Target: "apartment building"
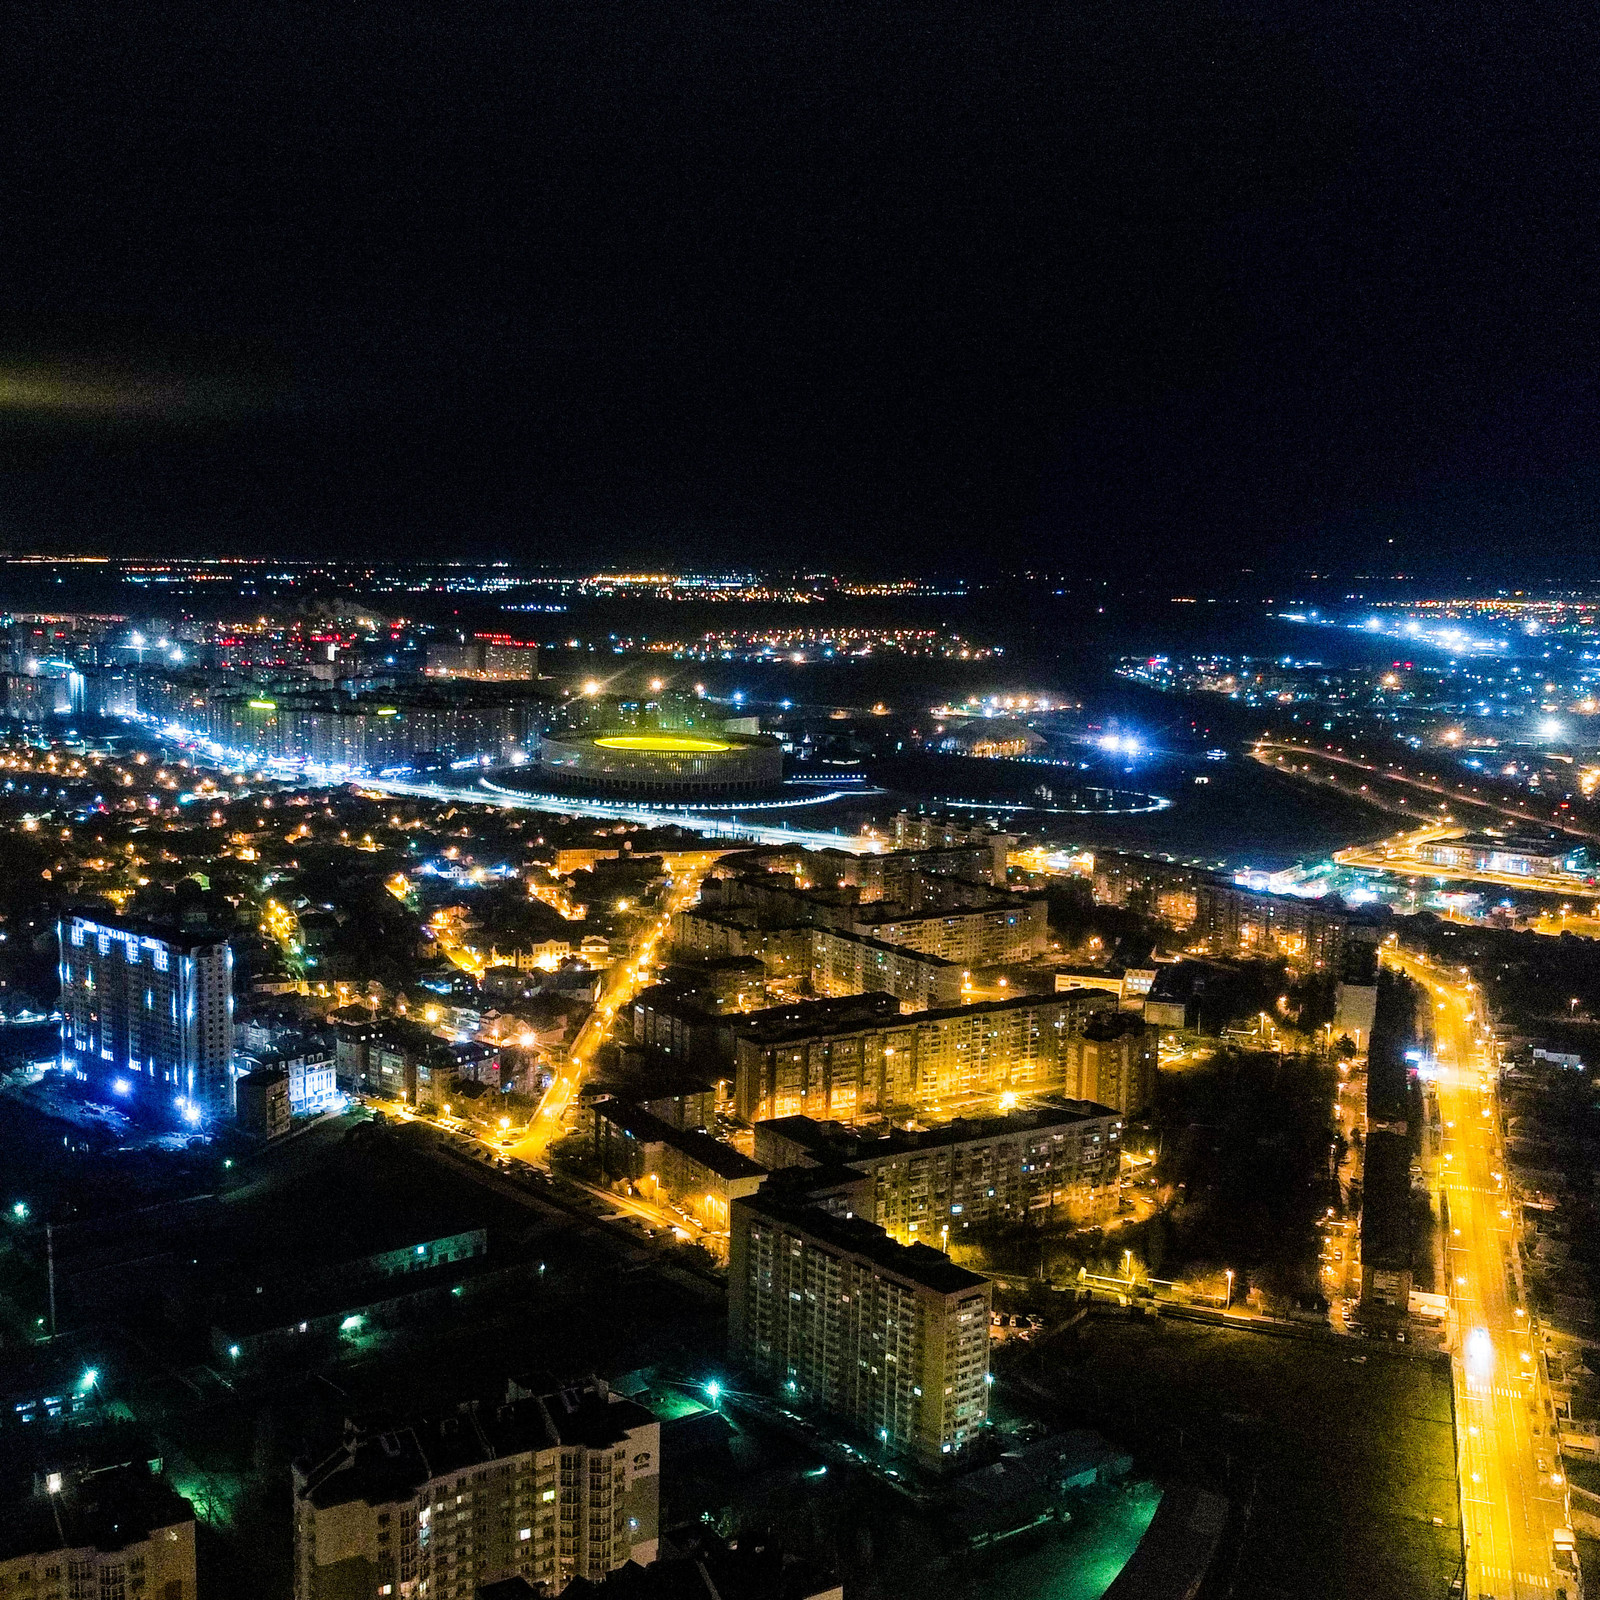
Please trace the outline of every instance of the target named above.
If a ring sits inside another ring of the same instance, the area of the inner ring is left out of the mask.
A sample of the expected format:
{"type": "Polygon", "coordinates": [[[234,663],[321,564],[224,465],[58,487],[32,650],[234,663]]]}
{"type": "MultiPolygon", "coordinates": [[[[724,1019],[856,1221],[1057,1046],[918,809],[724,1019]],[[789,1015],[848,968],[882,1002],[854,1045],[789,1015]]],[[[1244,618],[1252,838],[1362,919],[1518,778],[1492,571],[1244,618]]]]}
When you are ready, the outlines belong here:
{"type": "Polygon", "coordinates": [[[1212,878],[1207,870],[1155,857],[1096,848],[1093,854],[1093,893],[1096,903],[1121,906],[1159,917],[1179,927],[1188,927],[1195,921],[1197,887],[1212,878]]]}
{"type": "Polygon", "coordinates": [[[735,907],[724,912],[696,906],[673,914],[671,944],[683,956],[712,962],[742,959],[759,960],[764,981],[777,982],[803,980],[808,974],[812,955],[811,928],[801,925],[766,927],[752,909],[735,907]]]}
{"type": "Polygon", "coordinates": [[[338,1092],[335,1056],[329,1051],[318,1048],[287,1053],[265,1050],[256,1055],[258,1066],[251,1072],[281,1073],[284,1078],[289,1115],[311,1115],[325,1109],[338,1092]]]}
{"type": "Polygon", "coordinates": [[[734,1058],[735,1037],[805,1020],[810,1025],[825,1027],[867,1023],[900,1015],[900,1002],[889,994],[873,993],[799,1002],[742,1013],[717,1013],[702,993],[677,985],[652,985],[636,994],[632,1010],[633,1043],[685,1062],[720,1078],[730,1074],[734,1058]]]}
{"type": "MultiPolygon", "coordinates": [[[[349,1085],[353,1091],[381,1095],[415,1105],[444,1103],[444,1096],[459,1073],[476,1076],[480,1047],[452,1046],[422,1025],[398,1018],[335,1022],[335,1080],[349,1085]]],[[[497,1057],[492,1072],[498,1077],[497,1057]]]]}
{"type": "Polygon", "coordinates": [[[625,1177],[655,1202],[666,1199],[683,1204],[703,1226],[720,1233],[728,1228],[730,1201],[757,1192],[768,1171],[729,1144],[698,1128],[676,1128],[639,1105],[611,1098],[595,1104],[595,1149],[604,1182],[625,1177]]]}
{"type": "Polygon", "coordinates": [[[1073,1098],[1101,1103],[1123,1117],[1138,1116],[1153,1101],[1157,1077],[1157,1031],[1146,1026],[1141,1014],[1109,1009],[1089,1021],[1079,1035],[1066,1042],[1064,1079],[1065,1093],[1073,1098]]]}
{"type": "Polygon", "coordinates": [[[1015,840],[1006,835],[992,834],[970,843],[907,848],[866,854],[833,849],[806,852],[799,872],[811,884],[831,888],[856,887],[863,903],[882,900],[911,901],[921,892],[919,880],[944,878],[1003,887],[1006,881],[1006,852],[1015,840]]]}
{"type": "Polygon", "coordinates": [[[350,1426],[340,1444],[319,1460],[297,1460],[293,1469],[295,1559],[294,1600],[342,1600],[356,1596],[414,1596],[418,1600],[470,1600],[483,1585],[515,1578],[557,1594],[574,1578],[599,1580],[631,1561],[647,1565],[658,1552],[660,1425],[651,1413],[592,1378],[571,1387],[509,1385],[501,1405],[471,1403],[443,1416],[385,1429],[350,1426]]]}
{"type": "Polygon", "coordinates": [[[0,1595],[17,1600],[196,1600],[195,1521],[191,1505],[142,1460],[95,1470],[47,1470],[37,1474],[28,1493],[13,1502],[0,1499],[0,1595]]]}
{"type": "Polygon", "coordinates": [[[428,677],[471,679],[479,681],[535,681],[538,677],[538,645],[517,641],[501,634],[475,634],[471,640],[458,643],[429,643],[425,672],[428,677]]]}
{"type": "Polygon", "coordinates": [[[673,915],[672,947],[685,956],[714,961],[759,960],[765,982],[809,989],[815,996],[829,997],[878,992],[891,993],[913,1010],[959,1003],[965,970],[959,964],[909,947],[863,937],[841,928],[810,925],[762,927],[757,912],[744,907],[718,913],[698,906],[673,915]]]}
{"type": "Polygon", "coordinates": [[[895,818],[893,825],[893,841],[896,851],[950,849],[963,846],[978,846],[988,850],[991,859],[989,882],[1002,886],[1006,881],[1009,851],[1018,843],[1014,836],[990,831],[984,827],[942,816],[901,811],[895,818]]]}
{"type": "Polygon", "coordinates": [[[1080,990],[874,1019],[812,1016],[804,1005],[748,1015],[733,1036],[735,1112],[750,1122],[800,1114],[827,1119],[845,1119],[935,1106],[1002,1094],[1058,1094],[1063,1092],[1066,1042],[1081,1031],[1089,1017],[1117,1005],[1115,997],[1099,991],[1080,990]]]}
{"type": "Polygon", "coordinates": [[[230,1070],[234,1041],[231,947],[223,939],[185,937],[172,929],[86,910],[67,914],[58,925],[62,998],[61,1050],[63,1063],[91,1075],[110,1075],[126,1084],[126,1092],[173,1101],[195,1123],[205,1116],[233,1114],[233,1085],[230,1070]]]}
{"type": "Polygon", "coordinates": [[[758,1123],[755,1130],[756,1161],[771,1170],[830,1165],[847,1166],[872,1178],[871,1205],[859,1205],[858,1214],[880,1225],[900,1242],[938,1242],[980,1223],[1029,1219],[1057,1211],[1075,1221],[1094,1221],[1115,1213],[1120,1198],[1123,1119],[1110,1108],[1081,1101],[1062,1101],[985,1118],[963,1119],[928,1129],[885,1128],[875,1133],[799,1116],[758,1123]]]}
{"type": "Polygon", "coordinates": [[[633,999],[631,1010],[633,1044],[685,1063],[692,1063],[718,1076],[732,1058],[728,1037],[729,1019],[709,1009],[697,995],[675,986],[656,984],[641,990],[633,999]]]}
{"type": "Polygon", "coordinates": [[[1031,960],[1049,947],[1047,906],[1044,899],[988,892],[983,903],[921,911],[905,911],[891,903],[864,906],[857,912],[852,928],[856,935],[933,954],[969,970],[1031,960]]]}
{"type": "Polygon", "coordinates": [[[810,944],[810,984],[813,995],[834,996],[881,992],[893,995],[912,1011],[959,1005],[965,971],[959,964],[922,951],[827,928],[804,929],[810,944]]]}
{"type": "Polygon", "coordinates": [[[1379,918],[1336,903],[1253,890],[1219,881],[1201,883],[1197,888],[1194,932],[1214,953],[1233,955],[1280,955],[1304,968],[1330,972],[1347,982],[1368,983],[1376,970],[1377,949],[1381,931],[1379,918]]]}
{"type": "Polygon", "coordinates": [[[733,1357],[791,1395],[796,1402],[832,1412],[882,1444],[935,1468],[952,1462],[978,1436],[987,1419],[990,1283],[925,1244],[897,1244],[883,1229],[858,1217],[838,1217],[798,1200],[762,1191],[732,1204],[728,1329],[733,1357]]]}
{"type": "Polygon", "coordinates": [[[422,757],[454,759],[489,753],[502,761],[537,748],[549,703],[532,693],[505,686],[464,684],[454,688],[444,684],[395,694],[389,700],[324,691],[283,694],[221,694],[207,700],[202,712],[179,720],[229,750],[267,759],[283,759],[355,771],[407,765],[422,757]]]}

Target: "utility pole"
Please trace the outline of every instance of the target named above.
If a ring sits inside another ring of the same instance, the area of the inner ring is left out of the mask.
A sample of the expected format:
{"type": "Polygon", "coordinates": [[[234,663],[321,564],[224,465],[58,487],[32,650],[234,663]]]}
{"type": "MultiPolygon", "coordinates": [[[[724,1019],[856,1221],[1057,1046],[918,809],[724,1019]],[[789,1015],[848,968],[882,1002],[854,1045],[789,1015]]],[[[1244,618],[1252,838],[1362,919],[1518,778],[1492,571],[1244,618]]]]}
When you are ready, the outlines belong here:
{"type": "Polygon", "coordinates": [[[47,1272],[50,1327],[50,1335],[52,1342],[57,1335],[54,1271],[53,1240],[53,1226],[47,1222],[47,1272]]]}

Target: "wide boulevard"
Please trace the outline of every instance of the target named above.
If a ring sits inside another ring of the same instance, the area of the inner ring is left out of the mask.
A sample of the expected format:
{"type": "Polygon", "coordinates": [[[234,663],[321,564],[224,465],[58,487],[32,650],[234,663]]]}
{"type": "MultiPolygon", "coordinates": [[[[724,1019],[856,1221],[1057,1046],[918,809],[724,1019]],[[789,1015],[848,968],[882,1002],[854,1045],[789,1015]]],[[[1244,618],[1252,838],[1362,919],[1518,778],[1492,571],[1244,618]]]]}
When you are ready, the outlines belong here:
{"type": "Polygon", "coordinates": [[[1516,1208],[1501,1150],[1491,1046],[1476,1016],[1477,994],[1459,969],[1442,968],[1402,953],[1385,951],[1385,960],[1422,984],[1433,1008],[1443,1146],[1437,1181],[1447,1225],[1445,1244],[1454,1333],[1453,1367],[1469,1596],[1494,1596],[1498,1600],[1549,1600],[1555,1590],[1551,1533],[1566,1522],[1564,1491],[1558,1479],[1552,1415],[1515,1264],[1516,1208]]]}

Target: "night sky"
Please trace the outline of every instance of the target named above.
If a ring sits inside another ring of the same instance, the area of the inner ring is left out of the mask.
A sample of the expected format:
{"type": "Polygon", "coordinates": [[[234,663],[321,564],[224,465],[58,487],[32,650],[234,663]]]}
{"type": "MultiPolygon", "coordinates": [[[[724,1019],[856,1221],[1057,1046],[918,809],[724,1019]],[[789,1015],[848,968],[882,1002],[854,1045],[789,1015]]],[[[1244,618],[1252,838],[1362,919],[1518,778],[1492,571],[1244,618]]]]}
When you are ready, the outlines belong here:
{"type": "Polygon", "coordinates": [[[8,11],[0,81],[0,547],[494,555],[568,563],[630,560],[926,570],[1010,561],[1135,576],[1335,568],[1526,580],[1591,573],[1600,517],[1600,96],[1600,11],[1568,0],[1331,5],[1203,0],[646,3],[75,5],[57,2],[8,11]]]}

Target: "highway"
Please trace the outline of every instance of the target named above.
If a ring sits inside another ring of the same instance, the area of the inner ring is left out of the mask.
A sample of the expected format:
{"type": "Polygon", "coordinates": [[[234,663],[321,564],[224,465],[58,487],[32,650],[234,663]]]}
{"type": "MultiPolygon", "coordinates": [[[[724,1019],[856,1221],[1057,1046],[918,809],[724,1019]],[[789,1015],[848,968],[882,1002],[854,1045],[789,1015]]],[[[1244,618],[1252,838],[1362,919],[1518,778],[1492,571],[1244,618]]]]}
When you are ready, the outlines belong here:
{"type": "Polygon", "coordinates": [[[1467,1594],[1505,1600],[1551,1600],[1555,1593],[1551,1534],[1566,1523],[1565,1489],[1549,1469],[1558,1467],[1550,1408],[1515,1265],[1515,1206],[1501,1151],[1491,1049],[1474,1025],[1475,992],[1460,969],[1439,968],[1402,952],[1385,950],[1384,960],[1423,984],[1433,1010],[1443,1142],[1437,1185],[1448,1208],[1449,1229],[1444,1240],[1452,1314],[1452,1368],[1455,1387],[1461,1498],[1467,1549],[1467,1594]]]}
{"type": "Polygon", "coordinates": [[[1573,897],[1595,893],[1577,874],[1533,875],[1462,866],[1440,866],[1417,858],[1416,851],[1425,845],[1463,836],[1466,829],[1446,821],[1369,844],[1343,848],[1333,853],[1333,859],[1342,866],[1403,876],[1427,876],[1438,880],[1480,883],[1520,890],[1573,897]]]}
{"type": "MultiPolygon", "coordinates": [[[[1554,808],[1549,815],[1532,814],[1509,804],[1473,793],[1464,781],[1452,786],[1408,774],[1394,765],[1381,766],[1374,762],[1336,752],[1294,743],[1262,738],[1254,743],[1251,752],[1254,759],[1276,770],[1284,769],[1286,757],[1329,763],[1347,768],[1433,796],[1452,805],[1472,806],[1485,810],[1506,821],[1528,824],[1542,830],[1554,827],[1591,840],[1600,836],[1570,820],[1561,818],[1554,808]]],[[[1377,806],[1383,804],[1378,798],[1358,794],[1377,806]]]]}

